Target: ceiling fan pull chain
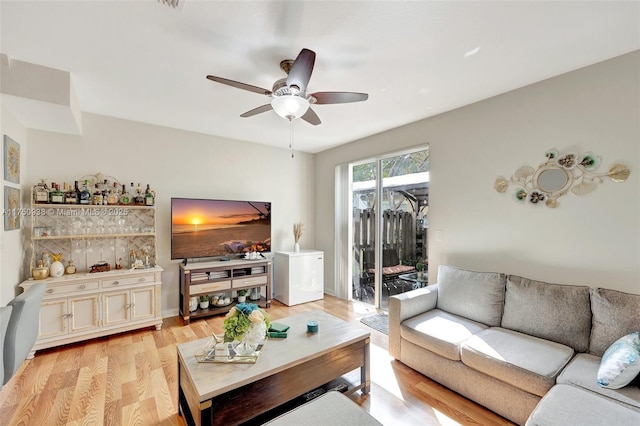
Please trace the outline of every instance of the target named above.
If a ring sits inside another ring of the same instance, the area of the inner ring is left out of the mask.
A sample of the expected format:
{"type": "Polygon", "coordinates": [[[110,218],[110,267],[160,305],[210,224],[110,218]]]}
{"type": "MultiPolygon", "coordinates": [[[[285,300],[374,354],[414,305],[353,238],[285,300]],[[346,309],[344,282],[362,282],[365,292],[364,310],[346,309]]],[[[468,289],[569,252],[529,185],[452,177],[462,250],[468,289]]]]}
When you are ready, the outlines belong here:
{"type": "Polygon", "coordinates": [[[293,120],[290,116],[289,120],[290,124],[290,140],[289,147],[291,150],[291,158],[294,158],[293,141],[293,120]]]}

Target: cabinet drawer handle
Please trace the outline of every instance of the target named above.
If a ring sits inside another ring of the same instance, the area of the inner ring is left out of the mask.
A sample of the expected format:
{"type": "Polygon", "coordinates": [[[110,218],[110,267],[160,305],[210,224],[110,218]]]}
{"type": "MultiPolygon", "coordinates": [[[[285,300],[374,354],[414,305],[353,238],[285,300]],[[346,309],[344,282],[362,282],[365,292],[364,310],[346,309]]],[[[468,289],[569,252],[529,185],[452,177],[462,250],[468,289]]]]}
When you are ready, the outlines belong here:
{"type": "Polygon", "coordinates": [[[47,292],[51,294],[52,293],[55,291],[52,289],[48,289],[47,292]]]}
{"type": "Polygon", "coordinates": [[[147,280],[143,277],[142,276],[139,280],[139,282],[144,282],[147,280]]]}
{"type": "Polygon", "coordinates": [[[85,289],[86,288],[86,284],[85,286],[84,284],[80,286],[80,289],[85,289]]]}
{"type": "Polygon", "coordinates": [[[119,281],[115,281],[111,284],[114,285],[119,285],[119,281]]]}

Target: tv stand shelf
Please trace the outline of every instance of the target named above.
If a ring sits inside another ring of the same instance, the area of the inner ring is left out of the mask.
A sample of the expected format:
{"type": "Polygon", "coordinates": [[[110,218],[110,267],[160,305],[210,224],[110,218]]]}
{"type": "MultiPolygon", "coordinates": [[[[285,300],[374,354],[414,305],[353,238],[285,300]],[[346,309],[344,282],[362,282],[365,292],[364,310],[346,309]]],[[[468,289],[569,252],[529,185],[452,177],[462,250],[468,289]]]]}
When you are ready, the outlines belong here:
{"type": "Polygon", "coordinates": [[[190,319],[206,317],[226,313],[237,303],[237,291],[243,289],[249,291],[254,288],[260,288],[261,300],[251,300],[247,297],[247,302],[255,303],[264,308],[269,308],[271,304],[271,260],[252,261],[240,259],[238,260],[200,262],[184,264],[180,264],[180,315],[185,325],[189,324],[190,319]],[[189,309],[189,303],[191,298],[205,295],[212,296],[216,294],[227,294],[232,296],[232,303],[224,306],[210,306],[204,309],[199,308],[191,313],[189,309]]]}

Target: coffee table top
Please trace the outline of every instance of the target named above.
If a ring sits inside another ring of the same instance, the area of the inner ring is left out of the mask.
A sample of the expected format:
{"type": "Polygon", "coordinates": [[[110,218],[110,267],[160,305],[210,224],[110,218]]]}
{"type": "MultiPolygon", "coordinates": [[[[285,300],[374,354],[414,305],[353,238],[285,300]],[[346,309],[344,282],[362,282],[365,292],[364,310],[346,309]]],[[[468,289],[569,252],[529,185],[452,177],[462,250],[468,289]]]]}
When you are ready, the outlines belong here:
{"type": "Polygon", "coordinates": [[[370,333],[363,329],[324,312],[316,310],[275,320],[276,322],[289,325],[288,337],[284,339],[269,339],[262,350],[259,358],[255,364],[199,363],[193,355],[207,343],[209,337],[177,345],[178,357],[199,394],[201,402],[297,365],[332,351],[369,338],[370,333]],[[314,334],[307,333],[307,323],[311,320],[317,320],[319,331],[314,334]]]}

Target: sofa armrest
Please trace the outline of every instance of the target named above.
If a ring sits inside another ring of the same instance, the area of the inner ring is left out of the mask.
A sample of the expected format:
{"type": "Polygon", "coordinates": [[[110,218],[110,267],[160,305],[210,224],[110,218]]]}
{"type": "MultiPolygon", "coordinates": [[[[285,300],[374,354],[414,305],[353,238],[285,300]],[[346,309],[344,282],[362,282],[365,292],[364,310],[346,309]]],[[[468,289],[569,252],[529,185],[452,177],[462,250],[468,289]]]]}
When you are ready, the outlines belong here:
{"type": "Polygon", "coordinates": [[[400,327],[402,322],[407,319],[428,311],[436,307],[438,291],[438,283],[425,287],[389,297],[389,354],[398,360],[400,357],[400,327]]]}

